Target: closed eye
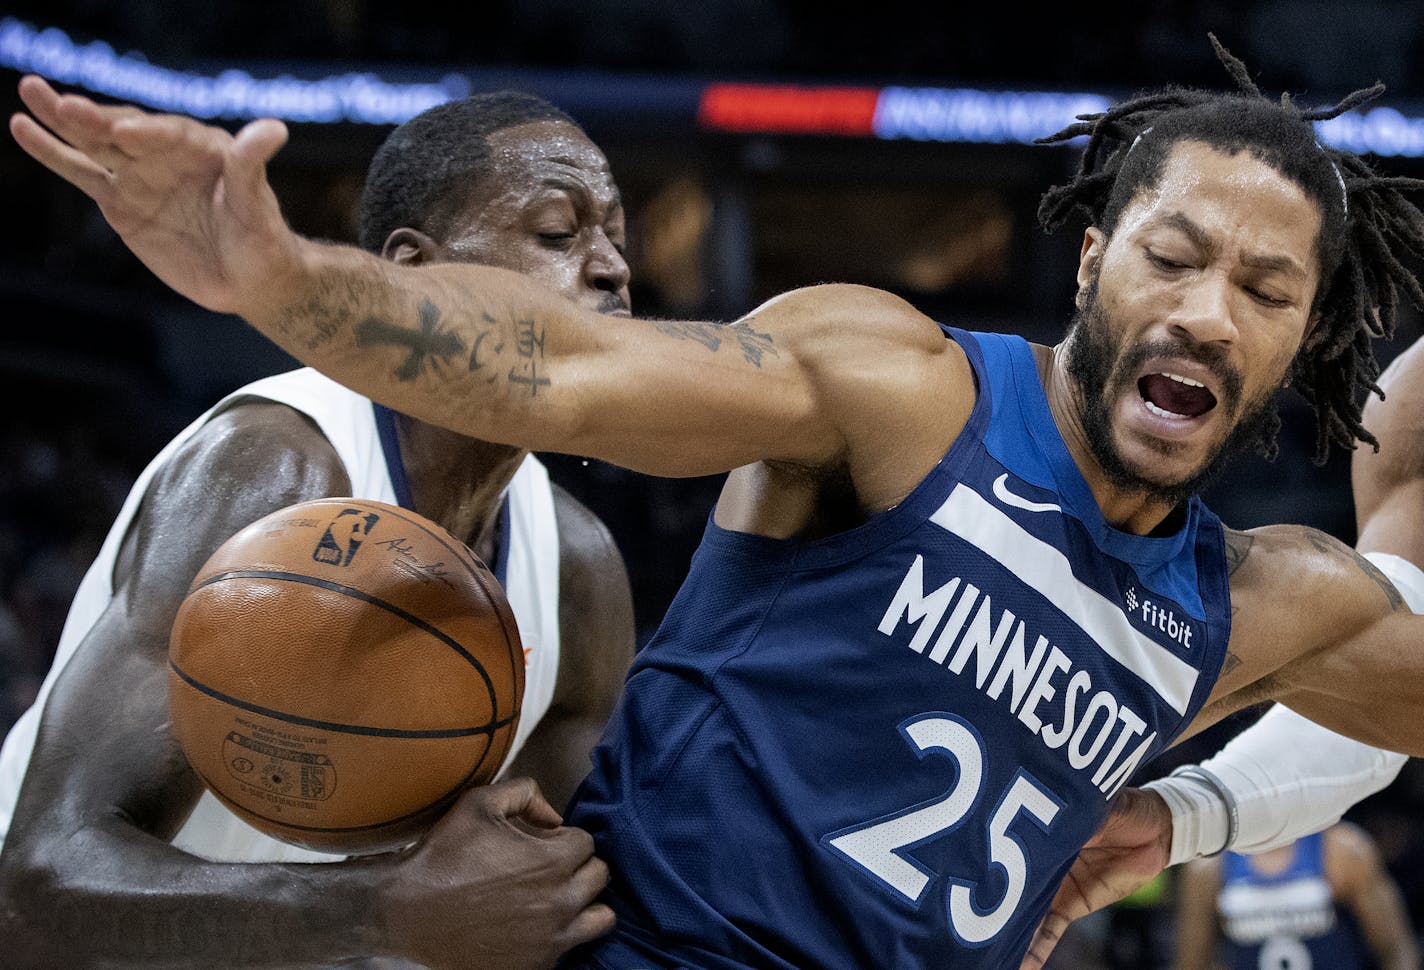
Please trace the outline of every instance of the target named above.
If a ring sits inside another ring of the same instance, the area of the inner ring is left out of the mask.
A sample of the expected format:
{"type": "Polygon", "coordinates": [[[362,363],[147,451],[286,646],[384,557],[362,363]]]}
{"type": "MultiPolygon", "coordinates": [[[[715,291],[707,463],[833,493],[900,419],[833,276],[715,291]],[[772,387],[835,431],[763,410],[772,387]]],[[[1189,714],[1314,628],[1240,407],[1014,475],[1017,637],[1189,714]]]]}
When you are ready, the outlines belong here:
{"type": "Polygon", "coordinates": [[[1152,264],[1160,269],[1171,271],[1180,270],[1188,268],[1186,264],[1164,257],[1149,250],[1145,250],[1146,257],[1152,264]]]}
{"type": "Polygon", "coordinates": [[[1287,299],[1272,297],[1254,288],[1247,287],[1247,292],[1252,298],[1266,306],[1273,307],[1281,307],[1288,306],[1291,301],[1287,299]]]}

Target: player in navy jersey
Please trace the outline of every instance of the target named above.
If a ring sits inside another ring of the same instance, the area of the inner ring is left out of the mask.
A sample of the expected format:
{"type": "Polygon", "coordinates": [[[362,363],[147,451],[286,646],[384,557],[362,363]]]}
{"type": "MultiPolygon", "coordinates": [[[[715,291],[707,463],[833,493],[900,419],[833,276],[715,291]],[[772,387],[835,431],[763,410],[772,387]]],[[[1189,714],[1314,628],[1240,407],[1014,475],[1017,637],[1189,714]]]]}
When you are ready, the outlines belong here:
{"type": "Polygon", "coordinates": [[[469,266],[391,267],[355,250],[303,240],[285,227],[263,170],[286,136],[278,122],[256,122],[234,136],[187,119],[103,108],[26,78],[12,131],[26,151],[94,197],[123,240],[168,284],[207,307],[239,314],[305,361],[404,412],[491,440],[600,457],[650,474],[693,475],[732,469],[689,576],[655,640],[642,652],[569,819],[590,829],[609,868],[617,929],[576,959],[586,967],[1008,967],[1020,961],[1063,876],[1117,795],[1118,850],[1144,880],[1163,866],[1172,829],[1161,797],[1122,787],[1133,770],[1175,739],[1250,704],[1277,699],[1331,728],[1370,743],[1423,754],[1424,626],[1376,569],[1349,549],[1307,528],[1226,529],[1193,495],[1233,443],[1274,444],[1271,397],[1289,379],[1318,409],[1322,446],[1366,440],[1356,391],[1374,386],[1370,337],[1391,325],[1400,290],[1424,298],[1396,255],[1424,252],[1424,216],[1400,194],[1414,183],[1380,178],[1358,157],[1317,144],[1311,121],[1362,102],[1369,92],[1317,113],[1259,95],[1240,63],[1228,58],[1238,95],[1173,90],[1128,102],[1068,130],[1092,135],[1080,175],[1045,199],[1046,225],[1086,214],[1075,321],[1057,347],[942,328],[893,295],[857,286],[819,286],[779,296],[734,324],[599,319],[512,272],[469,266]],[[399,351],[369,339],[373,321],[407,332],[399,351]]]}
{"type": "Polygon", "coordinates": [[[1194,861],[1185,868],[1179,888],[1175,970],[1210,970],[1218,951],[1227,970],[1363,970],[1376,965],[1382,970],[1419,970],[1420,955],[1399,890],[1384,867],[1374,844],[1363,831],[1345,822],[1260,855],[1241,855],[1233,852],[1194,861]]]}

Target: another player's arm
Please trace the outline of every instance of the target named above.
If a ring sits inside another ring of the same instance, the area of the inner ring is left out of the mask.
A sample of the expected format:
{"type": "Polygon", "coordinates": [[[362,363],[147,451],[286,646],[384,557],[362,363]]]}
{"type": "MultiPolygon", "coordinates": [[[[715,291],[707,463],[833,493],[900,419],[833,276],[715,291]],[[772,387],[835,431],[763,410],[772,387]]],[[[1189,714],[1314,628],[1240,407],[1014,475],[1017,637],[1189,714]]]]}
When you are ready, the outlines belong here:
{"type": "Polygon", "coordinates": [[[525,970],[550,966],[563,950],[608,928],[608,913],[587,906],[606,878],[586,834],[564,828],[533,836],[509,820],[518,814],[553,823],[531,782],[474,789],[411,852],[323,865],[214,864],[169,846],[202,790],[167,727],[167,642],[172,619],[196,571],[222,540],[257,518],[299,500],[349,492],[347,479],[326,439],[302,417],[281,405],[249,403],[215,419],[172,457],[147,493],[115,571],[116,598],[69,663],[52,694],[0,863],[0,931],[7,968],[258,966],[327,965],[369,954],[407,956],[434,968],[465,966],[479,952],[486,966],[525,970]]]}
{"type": "Polygon", "coordinates": [[[194,859],[166,844],[190,813],[203,788],[167,728],[167,644],[172,620],[194,574],[214,549],[237,529],[275,509],[307,498],[350,491],[344,473],[320,434],[290,409],[270,404],[241,406],[213,420],[170,459],[147,493],[115,566],[113,602],[77,650],[50,697],[0,864],[0,897],[5,899],[7,966],[177,966],[199,961],[249,965],[359,953],[360,893],[333,891],[314,906],[296,900],[303,882],[284,867],[215,866],[194,859]]]}
{"type": "Polygon", "coordinates": [[[669,475],[710,474],[766,458],[815,467],[849,463],[854,479],[895,476],[885,495],[862,496],[867,505],[894,503],[933,465],[964,421],[974,397],[972,376],[961,352],[926,318],[892,295],[860,287],[817,287],[775,300],[733,326],[611,318],[588,312],[507,270],[452,263],[406,268],[357,250],[305,241],[288,230],[264,173],[266,163],[286,138],[278,122],[255,122],[236,136],[189,119],[98,106],[84,98],[58,95],[38,78],[24,78],[20,94],[34,115],[12,117],[10,129],[25,151],[90,195],[129,247],[168,285],[210,309],[238,313],[304,361],[408,415],[485,440],[594,456],[641,471],[669,475]]]}
{"type": "Polygon", "coordinates": [[[606,527],[586,507],[555,485],[555,503],[560,539],[560,601],[561,661],[551,707],[511,767],[511,775],[529,775],[538,780],[550,803],[562,811],[591,766],[589,757],[617,701],[636,646],[632,602],[624,562],[606,527]]]}
{"type": "Polygon", "coordinates": [[[1325,873],[1336,899],[1355,915],[1381,970],[1420,970],[1421,958],[1401,893],[1386,869],[1378,851],[1365,833],[1348,823],[1342,823],[1326,831],[1324,838],[1324,859],[1325,873]]]}
{"type": "Polygon", "coordinates": [[[1192,861],[1181,869],[1177,890],[1175,950],[1173,966],[1174,970],[1213,970],[1217,965],[1214,957],[1218,934],[1217,898],[1220,887],[1220,856],[1192,861]]]}
{"type": "Polygon", "coordinates": [[[1399,556],[1424,569],[1424,341],[1418,341],[1396,359],[1379,380],[1386,399],[1368,398],[1362,420],[1381,442],[1379,452],[1363,446],[1352,455],[1352,480],[1358,527],[1357,548],[1364,552],[1381,552],[1399,556]]]}

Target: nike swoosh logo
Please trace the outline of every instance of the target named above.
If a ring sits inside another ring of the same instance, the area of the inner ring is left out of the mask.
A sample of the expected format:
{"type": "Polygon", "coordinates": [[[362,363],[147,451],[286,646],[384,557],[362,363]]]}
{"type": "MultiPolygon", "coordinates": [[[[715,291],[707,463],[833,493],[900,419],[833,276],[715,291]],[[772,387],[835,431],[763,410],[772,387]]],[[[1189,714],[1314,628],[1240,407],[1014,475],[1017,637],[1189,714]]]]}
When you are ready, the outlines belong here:
{"type": "Polygon", "coordinates": [[[993,482],[993,491],[996,497],[1006,505],[1032,512],[1061,512],[1061,508],[1058,504],[1034,502],[1013,493],[1006,487],[1007,474],[1003,474],[993,482]]]}

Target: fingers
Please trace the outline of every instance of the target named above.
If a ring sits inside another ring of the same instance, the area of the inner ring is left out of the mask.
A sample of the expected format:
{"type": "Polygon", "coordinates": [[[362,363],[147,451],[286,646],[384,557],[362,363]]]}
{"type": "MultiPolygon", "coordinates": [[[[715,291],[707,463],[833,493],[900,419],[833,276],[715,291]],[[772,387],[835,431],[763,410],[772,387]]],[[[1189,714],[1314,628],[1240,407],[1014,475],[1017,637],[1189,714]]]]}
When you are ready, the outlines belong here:
{"type": "Polygon", "coordinates": [[[475,791],[483,792],[487,809],[504,817],[518,818],[539,828],[556,828],[562,824],[562,816],[547,802],[535,781],[529,778],[519,778],[490,785],[475,791]]]}
{"type": "Polygon", "coordinates": [[[579,898],[589,902],[596,898],[608,885],[610,874],[607,864],[601,859],[591,856],[580,866],[571,879],[571,886],[574,892],[582,894],[579,898]]]}
{"type": "Polygon", "coordinates": [[[143,112],[129,106],[101,106],[81,95],[61,94],[41,78],[31,75],[21,79],[19,90],[22,100],[37,120],[56,136],[86,155],[95,163],[111,170],[126,159],[113,140],[112,127],[117,122],[127,118],[143,116],[143,112]]]}
{"type": "Polygon", "coordinates": [[[1044,919],[1034,934],[1028,951],[1021,964],[1020,970],[1039,970],[1044,967],[1066,928],[1068,921],[1050,912],[1044,919]]]}
{"type": "Polygon", "coordinates": [[[284,124],[271,118],[250,122],[238,132],[225,159],[224,181],[227,187],[227,204],[252,215],[276,207],[275,197],[266,178],[266,167],[272,158],[286,143],[289,132],[284,124]]]}
{"type": "Polygon", "coordinates": [[[612,909],[605,904],[597,903],[586,908],[574,919],[567,929],[563,943],[566,949],[589,942],[609,932],[614,928],[616,920],[612,909]]]}
{"type": "Polygon", "coordinates": [[[66,144],[26,115],[16,114],[10,118],[10,131],[15,140],[25,152],[41,164],[97,201],[102,201],[111,187],[111,172],[84,153],[66,144]]]}

